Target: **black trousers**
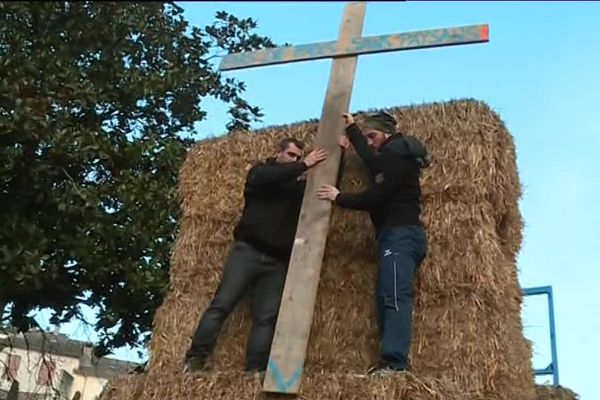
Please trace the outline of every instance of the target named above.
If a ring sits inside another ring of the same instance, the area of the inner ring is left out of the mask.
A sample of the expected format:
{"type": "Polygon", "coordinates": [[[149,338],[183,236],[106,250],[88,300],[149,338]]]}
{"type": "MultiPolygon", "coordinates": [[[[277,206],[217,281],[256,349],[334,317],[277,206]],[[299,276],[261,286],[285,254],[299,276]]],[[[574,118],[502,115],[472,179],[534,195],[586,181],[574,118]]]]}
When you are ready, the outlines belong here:
{"type": "Polygon", "coordinates": [[[287,263],[262,253],[246,243],[237,241],[232,247],[226,261],[220,284],[210,304],[204,313],[195,332],[191,347],[186,354],[186,358],[196,357],[205,360],[213,351],[219,334],[224,322],[242,298],[249,292],[251,297],[252,325],[246,348],[245,370],[266,371],[272,341],[287,272],[287,263]]]}

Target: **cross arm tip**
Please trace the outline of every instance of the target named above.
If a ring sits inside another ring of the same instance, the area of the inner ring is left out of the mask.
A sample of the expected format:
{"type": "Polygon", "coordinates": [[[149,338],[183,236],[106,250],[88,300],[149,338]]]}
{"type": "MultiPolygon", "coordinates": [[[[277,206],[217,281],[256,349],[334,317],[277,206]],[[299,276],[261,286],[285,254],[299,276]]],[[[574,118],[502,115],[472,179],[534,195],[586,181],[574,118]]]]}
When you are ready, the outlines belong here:
{"type": "Polygon", "coordinates": [[[488,24],[483,24],[481,30],[481,39],[484,41],[489,41],[489,28],[488,24]]]}

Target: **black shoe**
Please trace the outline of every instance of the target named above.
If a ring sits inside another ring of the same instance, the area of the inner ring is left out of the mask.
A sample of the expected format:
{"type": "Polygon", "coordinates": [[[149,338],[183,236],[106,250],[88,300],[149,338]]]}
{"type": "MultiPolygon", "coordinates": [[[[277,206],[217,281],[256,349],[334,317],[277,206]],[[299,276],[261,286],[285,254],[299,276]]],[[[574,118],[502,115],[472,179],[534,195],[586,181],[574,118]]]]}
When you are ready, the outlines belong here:
{"type": "Polygon", "coordinates": [[[199,372],[203,370],[204,370],[205,365],[205,361],[203,358],[197,357],[190,357],[185,360],[184,372],[189,373],[199,372]]]}

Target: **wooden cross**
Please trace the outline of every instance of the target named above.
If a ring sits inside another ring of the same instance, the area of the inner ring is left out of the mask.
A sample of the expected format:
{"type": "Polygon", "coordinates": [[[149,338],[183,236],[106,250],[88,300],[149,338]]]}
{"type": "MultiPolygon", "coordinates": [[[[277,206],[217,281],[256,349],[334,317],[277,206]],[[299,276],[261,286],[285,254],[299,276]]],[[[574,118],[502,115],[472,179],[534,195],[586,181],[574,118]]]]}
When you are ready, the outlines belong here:
{"type": "Polygon", "coordinates": [[[334,185],[339,168],[341,152],[337,140],[344,130],[342,114],[348,111],[358,55],[425,48],[488,42],[488,25],[477,25],[367,37],[361,37],[366,7],[364,2],[346,4],[337,41],[319,43],[230,54],[223,58],[219,68],[223,71],[300,61],[333,58],[329,81],[315,144],[328,150],[329,156],[327,160],[310,170],[305,191],[278,319],[262,391],[286,394],[298,394],[303,371],[323,257],[328,233],[331,207],[330,202],[316,199],[316,189],[324,184],[334,185]]]}

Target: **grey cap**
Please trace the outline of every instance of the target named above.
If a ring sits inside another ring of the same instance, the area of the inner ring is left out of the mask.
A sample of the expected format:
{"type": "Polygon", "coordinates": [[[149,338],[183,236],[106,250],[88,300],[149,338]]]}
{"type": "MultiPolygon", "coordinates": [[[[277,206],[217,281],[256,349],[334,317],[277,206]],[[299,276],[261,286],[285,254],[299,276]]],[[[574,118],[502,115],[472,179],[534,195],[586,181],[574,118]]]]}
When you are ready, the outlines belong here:
{"type": "Polygon", "coordinates": [[[384,112],[379,112],[374,114],[370,114],[366,116],[362,125],[363,130],[378,130],[388,134],[396,134],[396,121],[394,117],[384,112]]]}

